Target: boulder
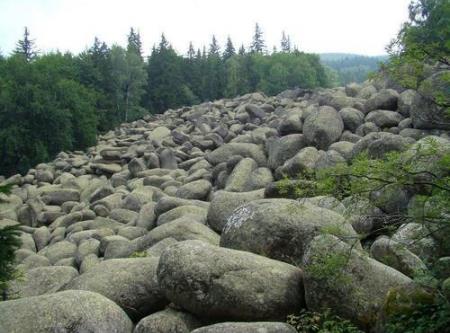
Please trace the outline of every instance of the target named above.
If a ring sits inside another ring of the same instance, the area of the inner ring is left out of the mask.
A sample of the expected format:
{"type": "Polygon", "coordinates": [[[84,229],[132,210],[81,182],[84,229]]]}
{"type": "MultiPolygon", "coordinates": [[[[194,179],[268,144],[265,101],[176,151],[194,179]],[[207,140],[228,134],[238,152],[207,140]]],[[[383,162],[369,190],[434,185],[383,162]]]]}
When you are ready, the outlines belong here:
{"type": "Polygon", "coordinates": [[[193,221],[186,223],[186,220],[178,219],[173,221],[163,224],[153,229],[144,237],[135,240],[137,245],[137,250],[145,250],[162,240],[166,238],[172,238],[178,241],[191,240],[198,240],[215,245],[218,245],[220,241],[220,236],[204,224],[193,221]]]}
{"type": "Polygon", "coordinates": [[[9,298],[21,298],[54,293],[62,288],[79,275],[77,270],[72,267],[62,266],[51,266],[47,267],[39,267],[26,271],[22,277],[11,282],[10,286],[8,289],[8,294],[9,298]]]}
{"type": "Polygon", "coordinates": [[[156,278],[156,272],[158,260],[154,258],[134,258],[132,259],[114,259],[103,261],[68,284],[65,289],[70,290],[85,290],[98,293],[108,298],[117,304],[134,320],[142,318],[147,315],[162,309],[168,303],[162,294],[156,278]]]}
{"type": "Polygon", "coordinates": [[[267,140],[266,145],[266,149],[268,156],[268,167],[275,169],[280,166],[286,161],[291,158],[307,145],[305,137],[301,134],[293,134],[278,138],[272,138],[267,140]]]}
{"type": "Polygon", "coordinates": [[[318,111],[310,114],[306,119],[303,128],[303,132],[308,142],[315,147],[319,149],[326,149],[329,145],[338,140],[341,135],[344,128],[344,124],[340,115],[334,108],[327,106],[321,106],[318,111]]]}
{"type": "Polygon", "coordinates": [[[167,309],[155,313],[140,320],[138,324],[137,324],[133,333],[167,333],[171,332],[176,333],[189,333],[193,330],[201,326],[199,320],[187,312],[177,311],[168,307],[167,309]]]}
{"type": "Polygon", "coordinates": [[[410,251],[403,245],[385,236],[381,236],[372,245],[370,249],[371,256],[375,259],[395,269],[412,278],[425,274],[427,271],[427,267],[420,258],[410,251]]]}
{"type": "Polygon", "coordinates": [[[350,224],[339,214],[327,209],[310,204],[288,199],[262,199],[243,204],[232,213],[223,229],[220,242],[220,246],[239,250],[248,251],[282,261],[294,264],[302,263],[303,256],[308,247],[309,242],[316,236],[322,233],[329,233],[348,238],[349,242],[359,244],[358,237],[350,224]]]}
{"type": "Polygon", "coordinates": [[[236,192],[218,191],[214,193],[211,202],[210,206],[208,210],[207,221],[208,225],[215,231],[221,233],[229,217],[236,208],[248,202],[255,200],[264,198],[264,190],[255,190],[257,191],[243,192],[236,192]]]}
{"type": "Polygon", "coordinates": [[[351,132],[355,132],[358,127],[363,124],[364,120],[364,114],[360,111],[356,109],[352,108],[344,108],[339,111],[339,112],[344,124],[344,129],[350,130],[351,132]]]}
{"type": "Polygon", "coordinates": [[[158,281],[167,298],[178,305],[201,318],[250,321],[248,320],[258,320],[284,319],[286,315],[298,311],[302,306],[303,301],[302,278],[302,272],[299,268],[283,263],[249,253],[212,246],[199,241],[186,241],[169,246],[161,255],[158,267],[158,281]]]}
{"type": "Polygon", "coordinates": [[[63,240],[65,241],[57,242],[48,246],[37,253],[48,258],[53,265],[58,261],[62,259],[75,257],[77,246],[71,242],[63,240]]]}
{"type": "Polygon", "coordinates": [[[391,89],[382,89],[367,100],[365,107],[367,111],[371,111],[379,109],[386,110],[391,110],[393,111],[397,109],[399,94],[395,90],[391,89]]]}
{"type": "Polygon", "coordinates": [[[131,333],[133,329],[133,324],[126,314],[120,307],[110,300],[99,294],[86,291],[64,291],[53,294],[30,297],[10,301],[0,302],[0,332],[42,333],[55,332],[71,332],[75,333],[96,332],[123,333],[131,333]]]}
{"type": "Polygon", "coordinates": [[[403,117],[400,113],[392,111],[382,110],[376,110],[368,113],[364,120],[367,122],[371,122],[381,128],[393,127],[398,125],[404,118],[403,117]]]}
{"type": "Polygon", "coordinates": [[[254,160],[250,158],[244,158],[237,163],[232,172],[229,176],[226,183],[225,191],[232,192],[242,192],[246,191],[246,185],[252,173],[258,166],[254,160]]]}
{"type": "Polygon", "coordinates": [[[308,249],[305,254],[303,264],[305,275],[304,281],[305,285],[305,296],[308,309],[319,312],[328,308],[338,315],[356,323],[364,329],[369,330],[375,326],[379,312],[383,304],[386,295],[390,289],[411,284],[412,280],[400,272],[369,257],[363,252],[358,251],[332,235],[319,235],[312,240],[308,249]]]}
{"type": "Polygon", "coordinates": [[[259,166],[266,166],[267,160],[263,150],[259,146],[255,144],[249,143],[229,143],[221,146],[210,153],[209,152],[206,156],[207,161],[215,165],[223,162],[227,162],[232,156],[238,155],[244,157],[249,157],[256,161],[259,166]]]}
{"type": "Polygon", "coordinates": [[[192,333],[227,333],[231,332],[248,333],[293,333],[298,332],[290,325],[285,323],[277,322],[253,322],[249,323],[235,322],[226,322],[203,327],[193,330],[192,333]]]}
{"type": "Polygon", "coordinates": [[[209,194],[212,186],[210,182],[204,179],[200,179],[186,184],[178,188],[177,193],[176,191],[176,196],[183,199],[188,199],[205,200],[209,194]]]}
{"type": "Polygon", "coordinates": [[[415,94],[414,99],[410,107],[410,114],[414,128],[423,129],[437,129],[450,130],[450,118],[447,111],[449,102],[448,91],[448,80],[449,70],[444,70],[436,73],[424,80],[420,85],[417,94],[415,94]],[[440,104],[447,104],[447,107],[438,105],[434,102],[440,96],[445,99],[440,104]]]}

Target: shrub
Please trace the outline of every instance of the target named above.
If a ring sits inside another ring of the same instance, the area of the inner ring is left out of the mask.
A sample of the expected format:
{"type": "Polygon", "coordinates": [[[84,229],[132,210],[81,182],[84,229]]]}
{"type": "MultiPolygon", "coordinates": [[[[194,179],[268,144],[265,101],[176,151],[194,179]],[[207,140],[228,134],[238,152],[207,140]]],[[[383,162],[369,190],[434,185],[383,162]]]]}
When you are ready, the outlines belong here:
{"type": "Polygon", "coordinates": [[[349,321],[332,314],[330,310],[326,310],[322,313],[313,312],[311,311],[303,310],[297,315],[292,315],[288,316],[287,322],[295,328],[300,333],[364,333],[360,330],[349,321]]]}
{"type": "MultiPolygon", "coordinates": [[[[7,226],[0,229],[0,293],[2,294],[2,298],[5,299],[6,298],[5,293],[8,285],[8,281],[12,280],[16,275],[16,271],[14,262],[15,258],[15,250],[19,248],[21,244],[20,237],[20,231],[17,226],[7,226]]],[[[0,193],[6,193],[9,191],[9,187],[4,186],[0,186],[0,193]]]]}

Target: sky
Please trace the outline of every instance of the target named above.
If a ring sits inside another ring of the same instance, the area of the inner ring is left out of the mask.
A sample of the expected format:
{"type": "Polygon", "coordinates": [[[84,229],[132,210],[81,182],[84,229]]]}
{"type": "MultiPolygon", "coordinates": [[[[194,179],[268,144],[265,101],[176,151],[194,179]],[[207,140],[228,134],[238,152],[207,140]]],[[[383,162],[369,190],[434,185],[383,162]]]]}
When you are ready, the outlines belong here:
{"type": "Polygon", "coordinates": [[[291,40],[301,51],[318,53],[337,52],[353,53],[367,55],[380,55],[385,53],[385,47],[396,35],[402,23],[407,20],[409,0],[0,0],[0,49],[3,54],[9,54],[14,48],[17,41],[23,37],[24,26],[28,27],[38,49],[44,52],[59,50],[78,53],[92,45],[95,35],[110,45],[115,44],[126,46],[126,36],[131,26],[139,30],[143,43],[144,54],[149,54],[152,46],[159,41],[162,32],[177,51],[184,54],[191,40],[196,48],[209,45],[213,33],[223,47],[229,35],[237,49],[242,43],[248,48],[257,22],[262,29],[267,46],[271,50],[274,44],[278,47],[283,29],[290,36],[291,40]]]}

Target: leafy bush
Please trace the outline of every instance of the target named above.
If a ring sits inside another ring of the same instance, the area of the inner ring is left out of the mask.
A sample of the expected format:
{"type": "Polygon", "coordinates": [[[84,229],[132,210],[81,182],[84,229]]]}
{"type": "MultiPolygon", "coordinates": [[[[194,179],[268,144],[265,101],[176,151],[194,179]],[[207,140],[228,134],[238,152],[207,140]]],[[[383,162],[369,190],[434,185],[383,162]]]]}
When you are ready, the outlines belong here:
{"type": "Polygon", "coordinates": [[[450,304],[444,299],[440,298],[438,301],[431,304],[417,304],[411,312],[391,317],[386,326],[385,329],[387,333],[403,333],[407,332],[416,333],[435,333],[448,332],[450,325],[450,304]]]}
{"type": "MultiPolygon", "coordinates": [[[[15,255],[15,250],[19,248],[21,244],[20,237],[20,232],[17,226],[7,226],[0,229],[0,293],[2,293],[5,299],[4,293],[7,287],[9,281],[16,276],[16,271],[14,263],[15,255]]],[[[7,193],[10,187],[0,186],[0,193],[7,193]]]]}
{"type": "Polygon", "coordinates": [[[360,330],[349,321],[332,314],[330,310],[326,310],[322,313],[319,313],[310,311],[302,310],[299,315],[289,315],[287,322],[295,328],[300,333],[362,333],[362,331],[360,330]]]}

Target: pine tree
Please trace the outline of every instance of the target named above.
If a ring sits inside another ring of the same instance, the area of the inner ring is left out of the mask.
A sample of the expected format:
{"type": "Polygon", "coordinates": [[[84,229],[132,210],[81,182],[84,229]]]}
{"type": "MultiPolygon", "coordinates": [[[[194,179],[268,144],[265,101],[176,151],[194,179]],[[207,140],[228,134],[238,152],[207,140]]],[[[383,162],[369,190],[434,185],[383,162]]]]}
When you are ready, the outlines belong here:
{"type": "Polygon", "coordinates": [[[195,51],[192,41],[189,44],[189,46],[187,54],[188,59],[192,62],[194,60],[195,56],[195,51]]]}
{"type": "Polygon", "coordinates": [[[208,55],[211,56],[211,55],[215,56],[219,56],[220,48],[220,46],[219,46],[216,38],[213,34],[212,38],[211,45],[210,43],[209,51],[208,55]]]}
{"type": "Polygon", "coordinates": [[[234,54],[235,56],[235,49],[230,37],[228,36],[225,50],[223,54],[223,60],[225,61],[232,57],[234,54]]]}
{"type": "Polygon", "coordinates": [[[238,53],[240,56],[244,56],[246,53],[245,47],[242,43],[241,46],[239,49],[238,53]]]}
{"type": "Polygon", "coordinates": [[[286,53],[290,53],[291,51],[291,45],[290,36],[285,34],[284,30],[282,33],[281,46],[281,51],[286,53]]]}
{"type": "Polygon", "coordinates": [[[264,53],[266,49],[265,43],[263,37],[263,33],[261,29],[258,24],[257,22],[255,26],[255,31],[251,45],[250,49],[252,53],[264,53]]]}
{"type": "Polygon", "coordinates": [[[131,26],[129,35],[127,37],[128,41],[127,52],[132,52],[136,54],[143,60],[142,53],[142,44],[139,32],[135,32],[135,30],[131,26]]]}
{"type": "Polygon", "coordinates": [[[168,50],[170,47],[170,45],[165,36],[164,33],[162,33],[161,38],[161,40],[159,44],[158,49],[159,52],[168,50]]]}
{"type": "Polygon", "coordinates": [[[26,61],[29,62],[33,60],[37,57],[37,52],[35,49],[34,40],[30,39],[30,35],[29,31],[27,27],[25,27],[24,30],[24,36],[23,40],[19,40],[17,44],[16,48],[14,52],[16,54],[23,56],[26,61]]]}

